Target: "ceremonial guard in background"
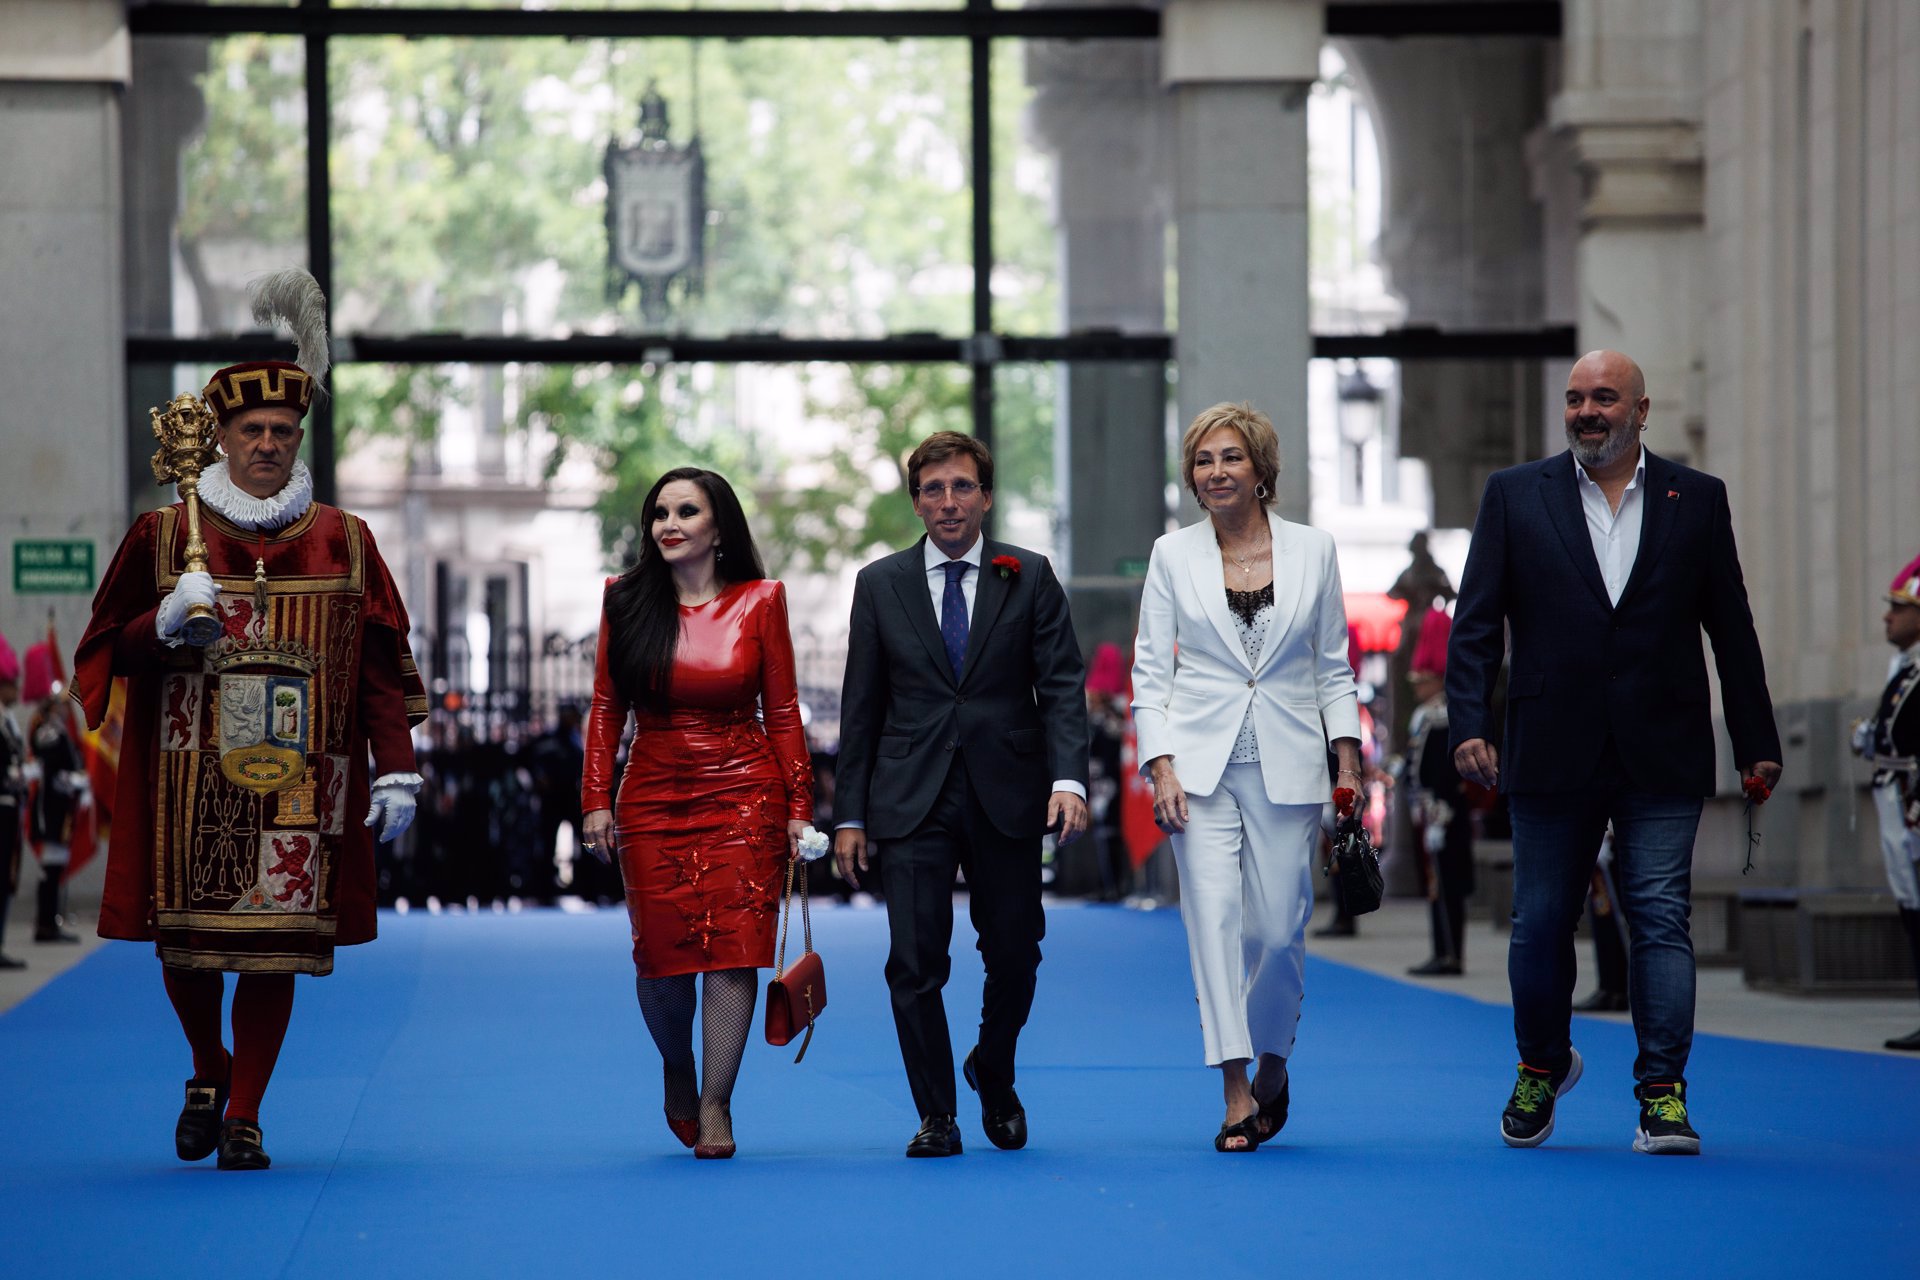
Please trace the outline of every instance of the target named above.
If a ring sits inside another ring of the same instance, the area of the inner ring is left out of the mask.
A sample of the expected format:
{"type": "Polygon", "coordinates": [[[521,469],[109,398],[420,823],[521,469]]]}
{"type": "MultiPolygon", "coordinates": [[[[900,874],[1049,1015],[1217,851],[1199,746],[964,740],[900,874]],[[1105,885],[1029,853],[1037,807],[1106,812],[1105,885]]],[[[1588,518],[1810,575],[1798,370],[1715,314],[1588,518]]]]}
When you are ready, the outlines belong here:
{"type": "MultiPolygon", "coordinates": [[[[1912,952],[1916,974],[1920,974],[1920,877],[1915,859],[1920,859],[1920,558],[1913,560],[1895,580],[1886,596],[1890,606],[1884,617],[1886,639],[1899,651],[1890,662],[1889,677],[1873,717],[1855,724],[1853,748],[1874,766],[1872,784],[1886,872],[1912,952]]],[[[1888,1049],[1920,1052],[1920,1031],[1885,1042],[1888,1049]]]]}
{"type": "Polygon", "coordinates": [[[31,707],[26,734],[29,758],[28,777],[36,784],[30,788],[28,829],[40,859],[41,873],[36,906],[34,941],[42,943],[78,943],[79,937],[65,928],[61,912],[64,877],[70,864],[79,808],[90,801],[90,786],[79,744],[74,740],[69,715],[57,702],[61,689],[55,675],[55,655],[50,645],[44,642],[30,646],[24,654],[21,695],[31,707]]]}
{"type": "Polygon", "coordinates": [[[73,695],[96,727],[106,714],[112,678],[127,677],[126,721],[99,931],[103,937],[156,942],[167,989],[195,1060],[175,1136],[177,1155],[196,1161],[218,1150],[221,1169],[267,1168],[257,1113],[291,1014],[294,974],[330,974],[335,948],[375,937],[374,837],[392,840],[411,822],[420,781],[408,730],[427,716],[424,692],[408,646],[408,618],[387,568],[360,518],[313,500],[312,477],[297,455],[304,419],[326,370],[324,300],[310,276],[296,270],[270,276],[253,290],[256,319],[287,318],[300,341],[300,362],[260,361],[219,370],[201,393],[154,412],[157,478],[178,479],[182,502],[139,516],[105,573],[76,657],[73,695]],[[236,972],[231,1053],[221,1043],[222,973],[236,972]]]}
{"type": "MultiPolygon", "coordinates": [[[[18,658],[4,637],[0,635],[0,947],[3,943],[12,894],[17,890],[21,861],[23,822],[23,804],[26,797],[26,749],[24,736],[12,712],[20,691],[18,658]]],[[[25,968],[25,962],[0,950],[0,970],[25,968]]]]}
{"type": "Polygon", "coordinates": [[[1428,960],[1408,970],[1415,976],[1457,976],[1463,973],[1466,902],[1474,887],[1472,820],[1462,782],[1451,756],[1444,679],[1451,617],[1437,607],[1423,614],[1419,638],[1411,658],[1409,681],[1418,702],[1409,723],[1409,743],[1405,776],[1431,911],[1432,953],[1428,960]]]}

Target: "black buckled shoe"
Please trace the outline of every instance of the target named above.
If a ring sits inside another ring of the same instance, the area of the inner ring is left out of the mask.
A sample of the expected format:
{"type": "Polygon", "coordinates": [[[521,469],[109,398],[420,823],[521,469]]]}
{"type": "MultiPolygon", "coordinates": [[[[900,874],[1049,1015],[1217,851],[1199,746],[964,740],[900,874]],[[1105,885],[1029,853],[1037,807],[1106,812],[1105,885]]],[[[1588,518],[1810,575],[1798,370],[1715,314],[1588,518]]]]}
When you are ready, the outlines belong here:
{"type": "Polygon", "coordinates": [[[961,1134],[952,1116],[943,1115],[928,1115],[907,1148],[906,1155],[911,1158],[936,1158],[962,1154],[961,1134]]]}
{"type": "Polygon", "coordinates": [[[268,1169],[271,1162],[263,1147],[263,1134],[257,1122],[245,1120],[227,1120],[222,1127],[217,1165],[219,1169],[240,1171],[268,1169]]]}
{"type": "Polygon", "coordinates": [[[185,1103],[176,1123],[175,1139],[177,1156],[184,1161],[195,1162],[213,1154],[220,1144],[222,1116],[228,1097],[228,1082],[194,1078],[187,1081],[185,1087],[185,1103]]]}
{"type": "Polygon", "coordinates": [[[1028,1137],[1026,1114],[1016,1092],[1010,1087],[1003,1091],[994,1090],[993,1097],[981,1090],[978,1080],[975,1059],[978,1049],[977,1044],[968,1054],[963,1064],[963,1075],[970,1088],[981,1096],[983,1129],[993,1145],[1004,1150],[1018,1150],[1026,1145],[1028,1137]]]}

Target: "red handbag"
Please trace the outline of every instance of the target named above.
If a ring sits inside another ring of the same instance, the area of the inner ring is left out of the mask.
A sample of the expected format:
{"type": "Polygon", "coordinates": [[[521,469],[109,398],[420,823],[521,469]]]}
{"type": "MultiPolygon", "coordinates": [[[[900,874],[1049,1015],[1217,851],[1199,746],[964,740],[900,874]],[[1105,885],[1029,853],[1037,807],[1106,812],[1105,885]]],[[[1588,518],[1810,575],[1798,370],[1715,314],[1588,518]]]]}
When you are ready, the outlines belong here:
{"type": "Polygon", "coordinates": [[[804,1031],[804,1037],[794,1063],[801,1062],[809,1046],[815,1021],[827,1004],[823,962],[812,946],[805,873],[799,873],[805,951],[790,968],[784,963],[798,861],[790,859],[783,902],[780,944],[775,977],[768,983],[765,1020],[765,1037],[770,1044],[783,1047],[804,1031]]]}

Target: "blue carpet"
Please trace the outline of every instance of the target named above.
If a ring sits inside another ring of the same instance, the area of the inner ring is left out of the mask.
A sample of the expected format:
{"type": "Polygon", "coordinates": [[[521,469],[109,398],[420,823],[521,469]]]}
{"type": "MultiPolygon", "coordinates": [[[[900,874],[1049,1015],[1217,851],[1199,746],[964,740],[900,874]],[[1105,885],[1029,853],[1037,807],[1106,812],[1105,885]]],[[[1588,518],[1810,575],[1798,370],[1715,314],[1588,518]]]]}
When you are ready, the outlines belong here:
{"type": "MultiPolygon", "coordinates": [[[[0,1272],[13,1277],[586,1275],[691,1276],[1421,1275],[1524,1276],[1914,1274],[1914,1198],[1920,1167],[1920,1063],[1702,1036],[1690,1073],[1707,1154],[1695,1161],[1632,1154],[1631,1029],[1592,1019],[1575,1024],[1587,1071],[1544,1149],[1507,1151],[1495,1131],[1513,1065],[1508,1011],[1313,961],[1285,1139],[1248,1158],[1215,1155],[1209,1142],[1221,1116],[1217,1078],[1204,1069],[1178,916],[1091,908],[1053,911],[1037,1006],[1022,1045],[1020,1087],[1033,1120],[1034,1146],[1017,1154],[991,1149],[963,1087],[964,1157],[909,1163],[900,1154],[915,1126],[880,974],[886,939],[882,912],[823,911],[817,925],[833,1002],[804,1064],[754,1039],[734,1105],[741,1157],[696,1164],[660,1119],[660,1068],[633,1002],[624,915],[383,916],[380,942],[342,952],[336,977],[301,981],[292,1029],[262,1115],[274,1170],[244,1177],[173,1159],[170,1134],[188,1061],[148,947],[112,944],[0,1019],[0,1272]]],[[[958,959],[948,1005],[963,1052],[978,999],[978,962],[969,951],[958,959]]]]}

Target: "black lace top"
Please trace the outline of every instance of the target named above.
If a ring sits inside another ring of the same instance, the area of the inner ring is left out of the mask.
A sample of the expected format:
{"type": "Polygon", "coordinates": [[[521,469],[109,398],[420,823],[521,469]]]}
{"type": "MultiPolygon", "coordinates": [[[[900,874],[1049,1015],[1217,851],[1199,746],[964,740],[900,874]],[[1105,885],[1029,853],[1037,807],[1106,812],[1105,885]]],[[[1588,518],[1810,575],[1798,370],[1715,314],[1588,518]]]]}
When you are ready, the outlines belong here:
{"type": "Polygon", "coordinates": [[[1226,594],[1230,609],[1249,626],[1253,625],[1261,608],[1273,605],[1275,600],[1272,582],[1257,591],[1238,591],[1228,588],[1226,594]]]}

